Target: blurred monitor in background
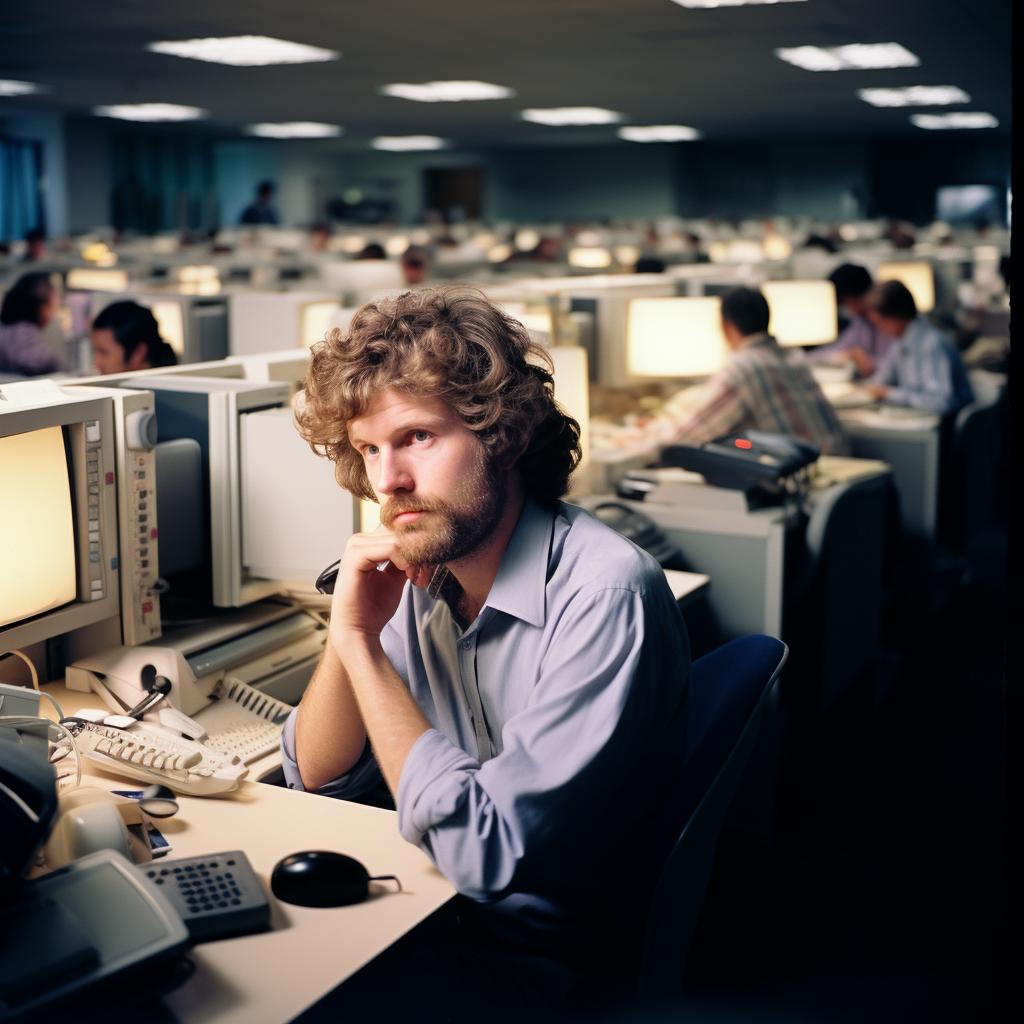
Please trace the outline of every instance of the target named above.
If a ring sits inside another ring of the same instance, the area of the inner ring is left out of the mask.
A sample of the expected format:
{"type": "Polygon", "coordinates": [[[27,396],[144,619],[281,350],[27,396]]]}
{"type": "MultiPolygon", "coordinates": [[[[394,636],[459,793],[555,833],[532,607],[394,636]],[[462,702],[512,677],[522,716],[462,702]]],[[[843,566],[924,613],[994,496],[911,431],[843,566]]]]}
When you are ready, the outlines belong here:
{"type": "Polygon", "coordinates": [[[1003,218],[999,192],[993,185],[957,185],[939,187],[936,191],[935,218],[950,224],[959,224],[983,222],[1000,222],[1003,218]]]}

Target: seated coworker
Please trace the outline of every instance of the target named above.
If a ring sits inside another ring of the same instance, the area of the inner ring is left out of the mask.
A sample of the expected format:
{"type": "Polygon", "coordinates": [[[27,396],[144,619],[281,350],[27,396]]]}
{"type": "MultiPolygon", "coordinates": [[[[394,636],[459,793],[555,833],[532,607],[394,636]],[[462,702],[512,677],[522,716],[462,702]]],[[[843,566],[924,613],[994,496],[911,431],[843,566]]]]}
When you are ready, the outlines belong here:
{"type": "Polygon", "coordinates": [[[42,338],[42,331],[56,315],[59,298],[48,273],[35,272],[22,275],[7,292],[0,307],[0,372],[28,376],[33,376],[62,371],[63,367],[61,360],[42,338]]]}
{"type": "Polygon", "coordinates": [[[847,443],[832,405],[825,399],[801,353],[787,354],[767,332],[770,316],[769,305],[759,290],[740,287],[733,289],[722,296],[721,315],[722,329],[731,351],[724,366],[704,384],[699,404],[676,434],[675,442],[696,447],[716,438],[747,429],[792,435],[817,443],[825,454],[841,455],[846,453],[847,443]]]}
{"type": "Polygon", "coordinates": [[[120,301],[105,307],[94,319],[91,330],[91,338],[95,365],[101,374],[111,374],[120,372],[175,365],[177,360],[174,350],[160,336],[157,321],[151,310],[132,301],[120,301]]]}
{"type": "Polygon", "coordinates": [[[854,362],[858,376],[866,377],[873,374],[895,340],[877,328],[867,316],[867,296],[873,284],[870,274],[864,267],[851,264],[842,264],[829,277],[836,290],[837,305],[850,314],[850,319],[835,343],[817,348],[807,356],[813,362],[854,362]]]}
{"type": "Polygon", "coordinates": [[[908,406],[945,416],[953,413],[973,401],[973,394],[959,351],[949,336],[918,314],[912,293],[900,281],[888,281],[874,287],[867,297],[868,316],[879,330],[892,338],[894,344],[866,387],[875,397],[889,404],[908,406]]]}
{"type": "MultiPolygon", "coordinates": [[[[361,307],[344,336],[338,329],[314,348],[297,419],[313,450],[334,460],[340,485],[381,505],[381,529],[349,539],[337,574],[326,651],[302,700],[285,725],[282,750],[287,785],[336,797],[358,796],[383,777],[394,796],[401,834],[429,856],[466,900],[434,968],[447,979],[437,1007],[461,1021],[486,1003],[485,990],[542,1007],[557,1003],[595,954],[608,923],[608,880],[621,877],[649,814],[664,796],[689,699],[689,652],[682,618],[657,561],[581,509],[559,501],[580,458],[578,425],[554,403],[550,360],[520,325],[475,290],[450,287],[408,293],[361,307]]],[[[423,1012],[424,994],[403,976],[423,1012]]]]}

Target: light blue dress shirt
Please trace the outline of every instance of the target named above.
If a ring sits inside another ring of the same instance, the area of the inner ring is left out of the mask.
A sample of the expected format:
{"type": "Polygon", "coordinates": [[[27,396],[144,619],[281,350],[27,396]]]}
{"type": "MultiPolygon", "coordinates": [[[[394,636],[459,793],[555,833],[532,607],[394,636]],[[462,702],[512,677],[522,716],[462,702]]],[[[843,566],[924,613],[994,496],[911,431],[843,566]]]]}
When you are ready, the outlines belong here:
{"type": "MultiPolygon", "coordinates": [[[[681,615],[661,568],[652,557],[578,507],[562,503],[546,512],[528,498],[485,604],[474,622],[463,633],[445,601],[408,584],[396,613],[380,636],[385,653],[433,727],[418,738],[403,767],[396,802],[401,835],[424,850],[460,893],[484,904],[479,917],[490,931],[543,948],[585,947],[608,921],[609,902],[621,886],[614,873],[627,867],[646,821],[664,793],[678,749],[689,701],[689,648],[681,615]]],[[[336,797],[358,796],[381,777],[368,748],[352,770],[318,791],[336,797]]],[[[294,711],[285,726],[282,748],[287,785],[303,789],[294,758],[294,711]]]]}
{"type": "Polygon", "coordinates": [[[943,416],[953,413],[973,401],[973,394],[959,351],[949,337],[919,314],[909,325],[897,344],[891,348],[870,383],[889,387],[885,401],[889,404],[914,407],[943,416]]]}

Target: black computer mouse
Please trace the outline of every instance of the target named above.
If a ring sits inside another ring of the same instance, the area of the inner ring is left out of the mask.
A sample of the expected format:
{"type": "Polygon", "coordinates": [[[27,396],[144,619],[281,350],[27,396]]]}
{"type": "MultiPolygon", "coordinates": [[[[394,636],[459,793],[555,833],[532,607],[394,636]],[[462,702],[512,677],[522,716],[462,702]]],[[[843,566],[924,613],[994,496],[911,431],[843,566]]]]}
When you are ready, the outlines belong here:
{"type": "MultiPolygon", "coordinates": [[[[366,868],[354,858],[332,851],[317,850],[294,853],[284,858],[275,865],[271,878],[271,888],[277,898],[291,904],[312,907],[335,907],[360,902],[368,895],[368,883],[372,880],[366,868]]],[[[395,876],[379,876],[391,879],[395,876]]]]}

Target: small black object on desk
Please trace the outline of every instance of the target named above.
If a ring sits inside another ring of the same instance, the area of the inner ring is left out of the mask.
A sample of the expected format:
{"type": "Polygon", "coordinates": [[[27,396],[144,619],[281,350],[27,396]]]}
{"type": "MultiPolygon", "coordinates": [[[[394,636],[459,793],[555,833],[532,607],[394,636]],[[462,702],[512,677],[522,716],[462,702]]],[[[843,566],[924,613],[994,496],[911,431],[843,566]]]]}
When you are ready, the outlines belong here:
{"type": "Polygon", "coordinates": [[[368,894],[370,881],[394,880],[401,891],[401,884],[395,875],[370,877],[366,868],[354,858],[333,851],[303,851],[285,857],[275,865],[271,879],[271,887],[275,896],[284,902],[307,907],[336,907],[361,902],[368,894]]]}

